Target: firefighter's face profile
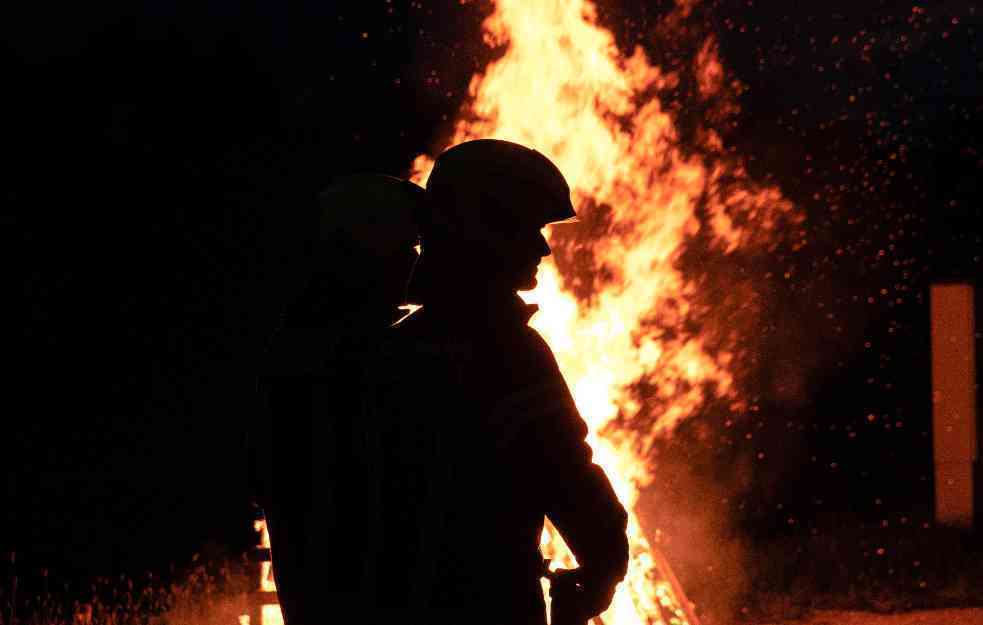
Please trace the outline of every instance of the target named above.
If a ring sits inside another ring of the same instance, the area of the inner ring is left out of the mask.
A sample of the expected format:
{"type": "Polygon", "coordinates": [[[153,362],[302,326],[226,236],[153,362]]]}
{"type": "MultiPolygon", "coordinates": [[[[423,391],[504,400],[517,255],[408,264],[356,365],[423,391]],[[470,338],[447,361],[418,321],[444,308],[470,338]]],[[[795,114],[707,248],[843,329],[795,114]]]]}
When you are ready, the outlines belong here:
{"type": "Polygon", "coordinates": [[[510,241],[510,248],[503,262],[505,273],[505,277],[509,282],[509,287],[518,291],[530,290],[536,287],[537,283],[536,275],[542,258],[551,255],[551,250],[543,233],[544,224],[529,223],[518,227],[510,241]]]}
{"type": "Polygon", "coordinates": [[[530,215],[539,211],[536,203],[549,200],[539,195],[533,195],[527,190],[518,197],[505,194],[494,198],[492,212],[496,217],[490,226],[495,233],[493,239],[497,242],[492,261],[499,279],[512,291],[524,291],[534,289],[537,284],[536,274],[542,258],[551,255],[551,250],[543,233],[547,223],[530,215]]]}

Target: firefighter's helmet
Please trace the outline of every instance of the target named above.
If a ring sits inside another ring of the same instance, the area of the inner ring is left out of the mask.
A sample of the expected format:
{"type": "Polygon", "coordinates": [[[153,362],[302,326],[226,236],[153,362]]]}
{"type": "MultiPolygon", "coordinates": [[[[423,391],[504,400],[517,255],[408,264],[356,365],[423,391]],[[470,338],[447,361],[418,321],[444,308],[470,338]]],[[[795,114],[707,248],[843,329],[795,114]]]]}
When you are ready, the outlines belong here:
{"type": "Polygon", "coordinates": [[[423,188],[407,180],[380,174],[357,174],[344,177],[336,181],[319,195],[319,237],[322,242],[329,243],[345,242],[359,252],[374,256],[388,256],[398,251],[411,249],[417,243],[419,230],[418,224],[425,200],[425,192],[423,188]]]}
{"type": "Polygon", "coordinates": [[[540,152],[510,141],[491,139],[480,139],[462,143],[448,149],[437,158],[426,186],[428,209],[426,218],[421,225],[425,242],[428,235],[447,236],[469,240],[480,238],[493,240],[505,236],[518,225],[531,224],[538,228],[551,223],[573,220],[576,216],[570,197],[570,189],[558,167],[540,152]]]}

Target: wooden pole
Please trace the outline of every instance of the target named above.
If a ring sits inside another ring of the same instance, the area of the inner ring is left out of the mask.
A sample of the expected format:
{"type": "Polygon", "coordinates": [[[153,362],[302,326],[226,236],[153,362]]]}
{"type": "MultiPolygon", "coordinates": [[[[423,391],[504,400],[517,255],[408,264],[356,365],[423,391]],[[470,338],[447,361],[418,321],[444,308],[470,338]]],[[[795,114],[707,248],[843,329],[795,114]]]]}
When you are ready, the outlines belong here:
{"type": "Polygon", "coordinates": [[[700,622],[694,611],[691,603],[685,593],[682,586],[676,577],[670,566],[668,561],[661,552],[656,544],[650,544],[650,553],[657,568],[668,582],[676,599],[684,613],[689,625],[700,625],[700,622]]]}
{"type": "Polygon", "coordinates": [[[971,529],[974,524],[975,507],[974,476],[978,457],[977,440],[974,292],[973,285],[958,283],[940,283],[931,285],[932,402],[933,408],[933,452],[935,468],[935,517],[938,524],[971,529]]]}

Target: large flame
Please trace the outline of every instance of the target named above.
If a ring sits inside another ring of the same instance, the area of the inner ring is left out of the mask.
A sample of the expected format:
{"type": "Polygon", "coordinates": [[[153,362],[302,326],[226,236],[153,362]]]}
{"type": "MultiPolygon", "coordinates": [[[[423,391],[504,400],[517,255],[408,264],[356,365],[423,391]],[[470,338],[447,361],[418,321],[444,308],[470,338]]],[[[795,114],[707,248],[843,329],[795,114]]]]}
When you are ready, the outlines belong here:
{"type": "MultiPolygon", "coordinates": [[[[560,226],[548,234],[557,256],[579,255],[576,266],[561,272],[554,261],[540,266],[537,288],[526,297],[541,306],[533,324],[551,345],[591,432],[589,441],[629,513],[630,571],[602,621],[607,625],[696,622],[696,618],[665,560],[642,532],[635,510],[640,490],[654,479],[646,455],[653,443],[715,398],[740,409],[735,383],[738,337],[714,337],[712,346],[702,332],[681,330],[697,317],[696,285],[679,267],[684,248],[700,235],[719,255],[769,245],[782,215],[789,216],[793,209],[777,190],[753,184],[735,159],[727,155],[716,132],[704,127],[697,133],[699,145],[683,150],[673,117],[652,94],[679,79],[653,66],[640,46],[629,57],[618,50],[612,34],[598,25],[594,6],[586,0],[498,0],[494,13],[483,23],[488,44],[504,47],[504,54],[471,80],[468,107],[456,123],[448,146],[476,138],[503,138],[533,147],[551,158],[567,176],[581,220],[604,224],[588,241],[565,238],[560,226]],[[652,391],[637,392],[640,383],[652,391]]],[[[714,41],[708,38],[691,64],[698,99],[712,98],[727,87],[714,41]]],[[[549,526],[543,536],[543,552],[558,566],[573,566],[572,556],[549,526]]],[[[422,154],[414,161],[412,179],[423,184],[432,167],[432,157],[422,154]]],[[[733,98],[722,97],[716,108],[734,107],[733,98]]],[[[689,2],[677,6],[677,18],[690,11],[689,2]]]]}

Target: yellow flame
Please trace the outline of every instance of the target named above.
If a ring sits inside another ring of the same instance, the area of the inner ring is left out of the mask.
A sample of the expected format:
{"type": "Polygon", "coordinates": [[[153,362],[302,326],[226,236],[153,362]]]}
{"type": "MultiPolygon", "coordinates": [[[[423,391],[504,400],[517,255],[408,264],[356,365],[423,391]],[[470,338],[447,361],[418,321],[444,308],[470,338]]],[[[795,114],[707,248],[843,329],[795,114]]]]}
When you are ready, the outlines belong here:
{"type": "MultiPolygon", "coordinates": [[[[568,289],[584,277],[561,275],[554,262],[544,262],[538,274],[538,288],[524,296],[541,307],[532,324],[550,343],[591,432],[588,440],[630,514],[631,570],[602,621],[607,625],[628,625],[666,622],[695,625],[696,618],[666,562],[642,532],[634,509],[640,490],[654,479],[645,457],[658,436],[667,434],[706,404],[710,392],[739,406],[732,369],[735,355],[726,349],[711,350],[700,335],[655,333],[644,323],[656,316],[663,327],[679,325],[691,315],[696,286],[677,268],[679,256],[690,237],[703,233],[724,255],[747,246],[762,246],[791,205],[774,189],[754,185],[742,168],[721,157],[713,166],[681,149],[673,117],[651,93],[655,89],[674,84],[678,77],[653,66],[640,46],[629,56],[619,52],[611,33],[598,25],[594,6],[586,0],[500,0],[484,25],[486,43],[507,47],[503,55],[470,81],[470,108],[459,118],[448,146],[478,137],[507,139],[535,148],[553,160],[565,174],[580,215],[607,206],[610,226],[589,245],[589,273],[608,272],[613,278],[597,286],[588,301],[581,301],[568,289]],[[623,427],[655,402],[664,407],[648,430],[623,427]],[[649,401],[633,396],[628,388],[642,378],[656,391],[649,401]],[[696,211],[702,200],[706,217],[701,220],[696,211]],[[738,190],[723,181],[736,179],[738,190]]],[[[699,96],[707,99],[724,88],[724,72],[713,40],[707,40],[694,61],[699,96]]],[[[556,565],[573,566],[573,558],[551,527],[545,528],[542,550],[556,565]]],[[[413,161],[412,178],[422,185],[432,169],[432,157],[422,154],[413,161]]],[[[712,129],[700,132],[703,151],[722,151],[721,139],[712,129]]],[[[684,1],[676,10],[684,18],[691,7],[684,1]]]]}
{"type": "Polygon", "coordinates": [[[262,625],[283,625],[284,621],[280,607],[278,604],[266,604],[262,606],[261,613],[262,625]]]}

